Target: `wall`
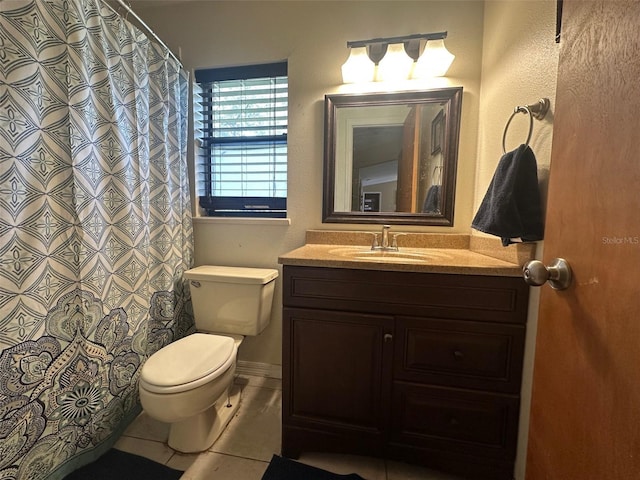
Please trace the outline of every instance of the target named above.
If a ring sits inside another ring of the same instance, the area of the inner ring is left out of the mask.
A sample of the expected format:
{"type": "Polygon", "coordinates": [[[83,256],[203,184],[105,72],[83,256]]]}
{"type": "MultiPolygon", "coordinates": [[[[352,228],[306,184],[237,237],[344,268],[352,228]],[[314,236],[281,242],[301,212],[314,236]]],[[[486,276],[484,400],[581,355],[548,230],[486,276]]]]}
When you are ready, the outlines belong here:
{"type": "MultiPolygon", "coordinates": [[[[486,1],[484,13],[485,24],[483,43],[482,82],[480,101],[479,129],[474,212],[482,200],[502,152],[502,140],[504,127],[515,106],[534,102],[543,97],[549,97],[552,107],[543,121],[534,120],[534,130],[530,145],[536,156],[543,203],[546,198],[551,149],[559,44],[555,43],[555,19],[556,0],[537,0],[533,1],[486,1]]],[[[523,380],[520,429],[516,467],[516,479],[524,479],[534,353],[538,311],[539,289],[531,288],[523,380]]],[[[529,124],[526,115],[518,115],[511,123],[506,142],[508,152],[526,140],[529,124]]],[[[536,257],[542,258],[543,242],[539,242],[536,257]]]]}
{"type": "MultiPolygon", "coordinates": [[[[322,224],[323,95],[353,90],[353,86],[342,86],[340,67],[348,57],[346,41],[448,30],[447,48],[457,56],[447,78],[428,83],[406,82],[391,88],[412,89],[461,85],[464,89],[455,224],[445,232],[468,232],[472,214],[481,65],[483,6],[479,1],[436,2],[320,1],[279,2],[261,1],[152,2],[144,1],[133,2],[133,8],[174,52],[179,52],[186,68],[226,66],[289,59],[289,178],[288,207],[291,226],[272,223],[222,223],[205,219],[194,223],[196,264],[217,264],[268,267],[277,267],[277,256],[302,245],[306,229],[339,229],[378,230],[378,226],[322,224]]],[[[239,354],[240,360],[273,364],[281,364],[281,290],[279,281],[272,323],[259,337],[245,339],[239,354]]],[[[403,227],[403,230],[438,231],[438,228],[403,227]]],[[[378,84],[368,89],[379,90],[384,86],[378,84]]]]}
{"type": "MultiPolygon", "coordinates": [[[[448,30],[447,47],[456,57],[447,77],[426,85],[407,84],[393,87],[410,89],[434,86],[464,86],[464,94],[454,228],[445,231],[469,233],[471,220],[485,193],[502,152],[502,137],[505,124],[516,105],[536,102],[541,96],[550,98],[552,106],[544,121],[535,121],[531,145],[537,157],[544,202],[550,160],[558,53],[558,45],[554,42],[556,0],[455,1],[443,2],[425,0],[420,2],[380,1],[337,2],[326,1],[282,2],[182,2],[178,5],[167,2],[133,1],[134,9],[175,52],[180,51],[186,68],[223,66],[288,59],[290,80],[289,181],[289,208],[290,226],[271,224],[226,224],[205,220],[195,223],[195,263],[277,267],[277,255],[304,244],[304,231],[312,228],[365,230],[366,226],[321,224],[323,132],[323,98],[325,94],[352,91],[355,87],[341,85],[340,67],[347,57],[346,42],[350,40],[448,30]]],[[[523,479],[539,289],[532,289],[522,395],[521,424],[516,479],[523,479]]],[[[274,364],[281,363],[281,290],[277,288],[273,322],[259,338],[245,340],[239,359],[274,364]]],[[[513,149],[527,138],[528,120],[520,114],[512,122],[507,139],[507,150],[513,149]]],[[[438,231],[438,228],[407,228],[402,230],[438,231]]],[[[543,245],[540,241],[537,256],[541,258],[543,245]]]]}

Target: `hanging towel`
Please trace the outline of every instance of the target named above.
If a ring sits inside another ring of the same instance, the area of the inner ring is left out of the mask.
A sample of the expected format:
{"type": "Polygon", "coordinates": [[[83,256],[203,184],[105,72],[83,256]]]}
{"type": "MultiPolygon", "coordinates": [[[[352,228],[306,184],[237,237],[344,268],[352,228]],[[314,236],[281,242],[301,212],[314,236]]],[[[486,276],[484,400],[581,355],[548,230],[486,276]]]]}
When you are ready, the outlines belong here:
{"type": "Polygon", "coordinates": [[[423,205],[422,213],[440,213],[439,202],[440,204],[440,185],[432,185],[427,192],[423,205]]]}
{"type": "Polygon", "coordinates": [[[535,157],[531,149],[523,144],[516,149],[503,155],[500,160],[486,194],[472,222],[472,227],[477,230],[501,237],[503,246],[519,241],[535,241],[543,239],[543,230],[542,213],[537,174],[537,165],[535,157]]]}

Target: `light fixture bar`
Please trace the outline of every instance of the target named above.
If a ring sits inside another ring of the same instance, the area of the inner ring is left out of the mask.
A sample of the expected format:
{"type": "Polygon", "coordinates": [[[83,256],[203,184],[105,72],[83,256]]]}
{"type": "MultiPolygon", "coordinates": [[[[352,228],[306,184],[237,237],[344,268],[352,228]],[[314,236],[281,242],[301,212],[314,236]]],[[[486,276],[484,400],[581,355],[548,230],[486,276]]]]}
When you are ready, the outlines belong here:
{"type": "Polygon", "coordinates": [[[367,40],[349,41],[346,43],[348,48],[364,47],[373,44],[394,44],[418,39],[435,40],[443,39],[447,38],[447,31],[442,32],[419,34],[415,34],[404,36],[381,38],[376,38],[367,40]]]}

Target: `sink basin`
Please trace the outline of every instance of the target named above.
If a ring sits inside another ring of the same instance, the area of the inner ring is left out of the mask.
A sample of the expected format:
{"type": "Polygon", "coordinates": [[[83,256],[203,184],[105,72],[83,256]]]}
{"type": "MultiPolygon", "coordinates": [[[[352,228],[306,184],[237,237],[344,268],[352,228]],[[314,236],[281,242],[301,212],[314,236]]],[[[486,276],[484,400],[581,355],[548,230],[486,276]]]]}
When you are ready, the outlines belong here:
{"type": "Polygon", "coordinates": [[[427,252],[422,250],[414,249],[401,249],[400,251],[378,250],[371,250],[370,247],[360,246],[345,246],[332,249],[327,253],[336,256],[353,260],[369,261],[385,263],[425,263],[433,260],[451,258],[448,254],[431,250],[427,252]]]}

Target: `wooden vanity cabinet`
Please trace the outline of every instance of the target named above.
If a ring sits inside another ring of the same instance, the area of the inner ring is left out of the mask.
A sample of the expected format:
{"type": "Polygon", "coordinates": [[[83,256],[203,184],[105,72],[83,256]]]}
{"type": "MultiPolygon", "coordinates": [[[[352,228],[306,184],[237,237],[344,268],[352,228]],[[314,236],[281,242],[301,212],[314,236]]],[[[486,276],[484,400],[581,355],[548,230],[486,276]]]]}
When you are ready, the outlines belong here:
{"type": "Polygon", "coordinates": [[[283,271],[283,394],[282,455],[296,459],[302,451],[329,451],[392,458],[460,474],[467,478],[512,479],[516,451],[522,366],[529,287],[518,277],[462,275],[295,266],[285,265],[283,271]]]}

